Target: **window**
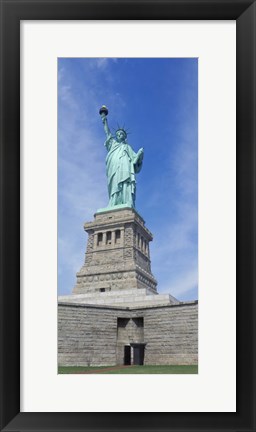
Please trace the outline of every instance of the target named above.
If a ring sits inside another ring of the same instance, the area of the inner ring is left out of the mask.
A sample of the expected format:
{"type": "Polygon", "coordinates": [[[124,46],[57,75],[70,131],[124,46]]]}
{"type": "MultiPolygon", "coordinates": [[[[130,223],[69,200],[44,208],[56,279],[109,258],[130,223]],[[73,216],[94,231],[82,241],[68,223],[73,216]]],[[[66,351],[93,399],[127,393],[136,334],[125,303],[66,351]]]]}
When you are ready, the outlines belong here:
{"type": "Polygon", "coordinates": [[[100,246],[102,245],[103,238],[103,234],[101,233],[99,233],[98,236],[97,241],[97,245],[100,246]]]}
{"type": "Polygon", "coordinates": [[[144,248],[144,240],[142,236],[141,238],[141,248],[142,252],[144,248]]]}
{"type": "Polygon", "coordinates": [[[115,242],[116,244],[120,244],[120,239],[121,235],[120,230],[116,230],[115,233],[115,242]]]}
{"type": "Polygon", "coordinates": [[[110,231],[106,233],[106,242],[107,244],[111,244],[111,240],[112,234],[110,231]]]}

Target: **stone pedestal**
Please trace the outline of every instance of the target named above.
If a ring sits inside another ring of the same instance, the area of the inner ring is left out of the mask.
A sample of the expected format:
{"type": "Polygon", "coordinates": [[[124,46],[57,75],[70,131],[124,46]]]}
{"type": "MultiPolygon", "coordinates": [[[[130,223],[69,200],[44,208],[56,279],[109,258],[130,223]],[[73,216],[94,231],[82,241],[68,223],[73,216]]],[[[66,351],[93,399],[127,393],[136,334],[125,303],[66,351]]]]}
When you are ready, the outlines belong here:
{"type": "Polygon", "coordinates": [[[95,214],[94,221],[85,223],[84,228],[88,235],[85,262],[81,269],[77,274],[77,281],[72,294],[100,293],[114,291],[146,289],[153,294],[157,294],[156,286],[157,282],[151,272],[151,268],[149,244],[153,237],[151,233],[145,226],[145,222],[135,210],[130,208],[122,208],[117,210],[103,211],[95,214]]]}

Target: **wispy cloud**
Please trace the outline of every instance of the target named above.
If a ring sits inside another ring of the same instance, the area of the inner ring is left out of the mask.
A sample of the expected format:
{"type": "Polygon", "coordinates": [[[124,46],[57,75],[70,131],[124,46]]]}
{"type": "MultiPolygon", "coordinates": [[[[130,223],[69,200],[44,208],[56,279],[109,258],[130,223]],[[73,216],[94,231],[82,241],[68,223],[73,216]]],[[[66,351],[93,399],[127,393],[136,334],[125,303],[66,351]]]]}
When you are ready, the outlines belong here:
{"type": "MultiPolygon", "coordinates": [[[[178,298],[183,299],[189,299],[189,294],[194,296],[197,290],[198,280],[198,212],[197,197],[198,193],[197,172],[198,168],[197,157],[198,153],[197,148],[197,130],[188,111],[183,118],[179,128],[179,133],[177,137],[177,144],[169,155],[169,164],[171,168],[169,172],[169,177],[165,175],[164,181],[167,186],[164,191],[164,195],[160,193],[158,188],[152,195],[152,200],[155,198],[169,216],[171,222],[157,227],[157,234],[152,245],[152,250],[151,257],[153,270],[155,270],[158,276],[158,288],[160,292],[169,292],[178,298]],[[163,206],[163,195],[165,200],[163,206]],[[165,207],[169,207],[167,211],[165,207]]],[[[185,94],[182,102],[186,105],[185,94]]]]}
{"type": "Polygon", "coordinates": [[[194,265],[190,269],[186,267],[186,272],[179,274],[179,277],[175,279],[175,278],[166,281],[164,285],[163,283],[162,290],[163,293],[170,293],[170,289],[171,287],[171,292],[173,296],[178,298],[185,297],[188,299],[193,300],[197,290],[198,282],[198,272],[194,265]],[[189,294],[193,294],[193,297],[189,297],[189,294]]]}
{"type": "Polygon", "coordinates": [[[151,253],[152,269],[158,276],[158,288],[160,292],[169,292],[178,298],[182,297],[191,290],[197,287],[198,280],[197,245],[197,211],[192,212],[184,206],[179,211],[180,220],[168,226],[164,226],[163,229],[158,229],[157,234],[151,248],[151,253]]]}
{"type": "Polygon", "coordinates": [[[100,58],[90,59],[90,60],[89,64],[91,68],[96,68],[102,70],[106,70],[108,66],[112,64],[117,62],[117,58],[106,58],[102,57],[104,58],[100,58]]]}
{"type": "MultiPolygon", "coordinates": [[[[75,275],[82,265],[85,251],[86,238],[82,226],[85,221],[91,220],[92,216],[98,208],[106,206],[108,201],[105,168],[105,160],[104,135],[103,128],[99,131],[89,114],[93,109],[96,113],[100,107],[97,92],[90,87],[87,71],[87,80],[83,81],[81,92],[77,88],[77,84],[62,66],[59,71],[59,85],[58,89],[59,103],[58,152],[58,264],[59,283],[58,288],[60,293],[67,292],[67,274],[70,286],[69,293],[74,285],[75,275]]],[[[109,59],[93,59],[89,66],[102,71],[108,67],[109,59]]],[[[124,106],[119,93],[118,93],[111,96],[111,100],[114,105],[124,106]]],[[[95,80],[95,72],[91,71],[91,78],[95,80]]],[[[98,116],[99,125],[101,120],[98,116]]]]}

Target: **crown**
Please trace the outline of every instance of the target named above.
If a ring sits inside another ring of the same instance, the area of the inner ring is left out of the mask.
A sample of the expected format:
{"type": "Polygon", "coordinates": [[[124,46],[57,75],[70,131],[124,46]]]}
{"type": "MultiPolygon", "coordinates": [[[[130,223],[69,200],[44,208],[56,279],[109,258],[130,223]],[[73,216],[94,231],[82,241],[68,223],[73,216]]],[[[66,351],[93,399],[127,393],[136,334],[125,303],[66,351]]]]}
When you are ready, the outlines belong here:
{"type": "Polygon", "coordinates": [[[127,136],[129,133],[128,129],[125,128],[125,126],[121,127],[118,125],[118,127],[115,132],[116,134],[118,131],[122,131],[125,135],[126,139],[127,137],[127,136]]]}

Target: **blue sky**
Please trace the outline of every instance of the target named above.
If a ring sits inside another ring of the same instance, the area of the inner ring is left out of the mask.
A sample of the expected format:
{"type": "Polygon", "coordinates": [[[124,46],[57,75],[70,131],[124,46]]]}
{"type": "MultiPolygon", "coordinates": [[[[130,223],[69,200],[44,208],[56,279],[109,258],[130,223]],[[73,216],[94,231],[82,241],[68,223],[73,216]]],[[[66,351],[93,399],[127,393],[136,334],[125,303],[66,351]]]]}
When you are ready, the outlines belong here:
{"type": "Polygon", "coordinates": [[[129,129],[128,141],[136,153],[140,147],[144,147],[144,155],[143,168],[137,176],[137,185],[136,208],[155,237],[150,245],[152,271],[158,282],[158,292],[169,293],[181,300],[190,300],[197,299],[198,275],[198,64],[197,59],[94,58],[59,58],[58,64],[58,295],[70,294],[75,284],[76,274],[83,265],[87,236],[83,229],[83,222],[93,220],[93,216],[97,209],[104,207],[108,204],[107,183],[105,168],[106,150],[104,146],[105,137],[98,109],[104,104],[109,108],[108,120],[110,128],[114,131],[119,123],[129,129]]]}

